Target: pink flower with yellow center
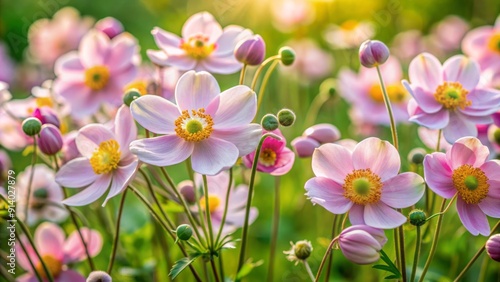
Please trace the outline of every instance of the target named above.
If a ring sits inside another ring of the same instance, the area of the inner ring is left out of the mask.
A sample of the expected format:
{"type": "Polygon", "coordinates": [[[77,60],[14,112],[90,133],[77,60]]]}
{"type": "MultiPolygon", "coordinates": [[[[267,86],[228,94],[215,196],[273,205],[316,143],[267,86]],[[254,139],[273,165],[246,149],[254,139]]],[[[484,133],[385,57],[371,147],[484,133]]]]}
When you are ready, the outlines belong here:
{"type": "Polygon", "coordinates": [[[85,187],[81,192],[70,197],[64,200],[63,203],[70,206],[79,206],[86,205],[95,201],[101,197],[110,187],[109,192],[103,205],[111,198],[122,192],[133,178],[138,168],[138,159],[129,151],[129,143],[137,137],[137,128],[128,107],[121,106],[115,118],[113,131],[100,124],[91,124],[84,127],[78,132],[75,141],[78,150],[82,157],[78,157],[66,163],[56,175],[56,180],[61,186],[75,188],[85,187]]]}
{"type": "Polygon", "coordinates": [[[110,40],[108,36],[98,30],[92,30],[82,39],[78,51],[71,52],[59,58],[54,69],[57,78],[54,83],[54,91],[63,97],[71,107],[71,115],[75,117],[80,118],[94,114],[98,110],[102,103],[107,103],[116,106],[121,105],[124,87],[133,80],[137,72],[137,62],[135,58],[139,49],[136,39],[128,33],[123,33],[110,40]]]}
{"type": "Polygon", "coordinates": [[[405,208],[417,203],[424,193],[424,181],[417,173],[409,172],[399,174],[400,166],[400,157],[393,145],[386,141],[371,137],[359,142],[352,151],[342,146],[335,144],[324,144],[315,151],[312,158],[312,166],[315,177],[305,183],[306,194],[314,204],[318,204],[335,214],[342,214],[348,211],[350,220],[353,225],[362,224],[377,228],[386,229],[398,227],[406,222],[406,217],[392,208],[405,208]]]}
{"type": "Polygon", "coordinates": [[[176,86],[175,95],[177,105],[163,98],[152,95],[146,95],[134,100],[131,104],[132,115],[138,123],[151,132],[164,135],[156,137],[138,140],[131,143],[130,150],[143,162],[158,166],[167,166],[179,163],[191,157],[192,166],[195,171],[201,174],[214,175],[236,163],[237,158],[245,155],[255,150],[259,141],[262,131],[261,125],[251,123],[256,113],[256,95],[249,87],[242,85],[233,87],[221,93],[218,83],[212,75],[206,72],[189,71],[180,78],[176,86]]]}
{"type": "Polygon", "coordinates": [[[162,66],[172,66],[184,71],[193,70],[200,71],[204,70],[213,73],[230,74],[238,71],[243,67],[242,63],[238,62],[234,56],[234,49],[239,41],[251,35],[250,31],[239,26],[229,26],[223,29],[210,13],[206,12],[201,12],[190,17],[185,23],[182,29],[182,38],[174,34],[157,27],[153,29],[152,33],[157,45],[161,50],[148,50],[147,54],[151,61],[156,64],[162,66]]]}
{"type": "Polygon", "coordinates": [[[426,156],[424,160],[424,172],[426,181],[430,189],[440,196],[448,199],[457,194],[457,210],[460,218],[464,226],[471,234],[488,236],[490,232],[490,228],[486,215],[496,218],[500,218],[500,162],[496,160],[487,161],[490,151],[477,138],[469,137],[465,137],[456,141],[451,148],[446,154],[438,152],[426,156]]]}
{"type": "MultiPolygon", "coordinates": [[[[77,231],[72,232],[67,239],[62,228],[52,223],[44,222],[38,226],[35,232],[34,241],[36,247],[55,282],[83,282],[86,280],[84,276],[75,271],[68,268],[69,265],[86,259],[86,255],[85,248],[77,231]]],[[[24,282],[31,282],[38,281],[34,270],[29,263],[28,257],[34,264],[36,270],[46,282],[47,275],[33,248],[23,233],[20,239],[26,248],[26,254],[19,244],[16,244],[16,252],[17,253],[19,265],[28,272],[18,277],[15,281],[24,282]]],[[[102,237],[98,232],[84,227],[80,231],[86,243],[90,256],[94,257],[102,250],[102,237]]]]}
{"type": "Polygon", "coordinates": [[[473,60],[460,55],[454,56],[449,59],[442,65],[432,54],[422,53],[412,60],[409,67],[409,76],[411,83],[403,79],[403,84],[413,97],[408,104],[408,110],[411,121],[431,129],[443,129],[444,136],[447,141],[452,143],[464,136],[478,136],[476,124],[488,124],[493,122],[491,115],[500,108],[500,91],[479,86],[480,72],[478,64],[473,60]]]}

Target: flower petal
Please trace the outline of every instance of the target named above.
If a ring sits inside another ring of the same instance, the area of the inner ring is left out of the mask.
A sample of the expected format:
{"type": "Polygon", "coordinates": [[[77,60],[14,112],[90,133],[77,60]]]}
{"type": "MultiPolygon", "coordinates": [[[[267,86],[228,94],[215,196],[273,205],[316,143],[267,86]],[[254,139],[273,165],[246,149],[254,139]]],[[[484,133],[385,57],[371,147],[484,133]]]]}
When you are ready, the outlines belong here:
{"type": "Polygon", "coordinates": [[[181,38],[178,36],[172,33],[166,31],[158,27],[155,27],[151,32],[157,46],[168,55],[169,54],[178,54],[180,49],[179,48],[181,45],[181,38]]]}
{"type": "Polygon", "coordinates": [[[473,116],[481,116],[490,115],[498,111],[500,104],[500,91],[495,89],[473,89],[466,97],[471,101],[472,105],[463,109],[459,109],[459,111],[468,115],[473,116]]]}
{"type": "Polygon", "coordinates": [[[443,64],[444,74],[444,80],[451,82],[459,82],[466,90],[470,91],[474,89],[478,83],[480,78],[480,69],[478,63],[474,60],[472,60],[462,55],[457,55],[450,58],[443,64]]]}
{"type": "Polygon", "coordinates": [[[196,71],[205,70],[212,73],[221,74],[231,74],[236,72],[240,70],[243,66],[243,64],[236,60],[235,56],[231,53],[228,55],[222,55],[218,56],[214,55],[210,56],[199,62],[198,66],[196,67],[196,71]]]}
{"type": "Polygon", "coordinates": [[[498,218],[500,218],[500,198],[486,197],[481,201],[478,205],[482,211],[482,212],[491,217],[498,218]]]}
{"type": "Polygon", "coordinates": [[[135,174],[138,168],[138,162],[137,160],[130,163],[125,166],[119,166],[114,173],[112,180],[110,189],[108,194],[102,206],[105,206],[108,200],[122,192],[127,188],[128,184],[132,181],[135,174]]]}
{"type": "Polygon", "coordinates": [[[213,117],[214,125],[214,129],[221,129],[234,128],[248,124],[254,119],[257,108],[257,103],[256,94],[248,86],[240,85],[231,88],[221,93],[218,102],[218,108],[213,117]]]}
{"type": "Polygon", "coordinates": [[[449,122],[447,126],[443,129],[443,133],[445,138],[449,143],[453,143],[459,139],[463,137],[468,136],[477,137],[478,133],[476,125],[472,121],[466,120],[468,118],[458,112],[449,112],[449,122]]]}
{"type": "Polygon", "coordinates": [[[193,153],[193,143],[187,142],[183,139],[175,135],[167,135],[158,137],[136,140],[130,144],[130,151],[138,157],[143,162],[158,166],[167,166],[179,163],[187,159],[193,153]]]}
{"type": "Polygon", "coordinates": [[[340,184],[344,182],[345,177],[354,170],[352,163],[352,159],[351,152],[344,147],[336,144],[325,144],[314,150],[312,158],[312,168],[315,175],[319,177],[324,177],[329,178],[336,182],[340,184]]]}
{"type": "Polygon", "coordinates": [[[45,255],[51,255],[56,259],[62,261],[64,255],[62,249],[60,248],[63,244],[65,240],[65,235],[63,230],[58,225],[49,222],[45,222],[40,224],[36,230],[34,237],[35,241],[35,245],[38,249],[39,252],[42,257],[45,255]]]}
{"type": "Polygon", "coordinates": [[[405,216],[391,208],[382,202],[371,204],[366,205],[364,211],[364,219],[367,225],[377,228],[386,229],[390,229],[395,228],[405,223],[408,220],[405,216]]]}
{"type": "Polygon", "coordinates": [[[364,217],[364,213],[365,207],[366,206],[355,204],[354,203],[349,212],[349,218],[352,225],[366,225],[364,217]]]}
{"type": "MultiPolygon", "coordinates": [[[[380,177],[383,182],[397,175],[400,168],[400,158],[398,152],[393,145],[388,142],[374,137],[370,137],[360,142],[355,148],[352,154],[352,158],[354,169],[369,169],[380,177]]],[[[337,159],[342,160],[341,165],[343,165],[343,159],[337,159]]]]}
{"type": "Polygon", "coordinates": [[[91,158],[93,154],[102,142],[110,140],[115,138],[114,134],[107,128],[101,124],[89,124],[80,129],[75,139],[76,145],[81,155],[87,158],[91,158]]]}
{"type": "Polygon", "coordinates": [[[200,72],[190,71],[180,77],[175,90],[176,102],[180,110],[198,110],[202,108],[206,109],[210,102],[219,95],[220,91],[219,85],[215,79],[210,73],[204,71],[200,72]]]}
{"type": "Polygon", "coordinates": [[[82,64],[87,68],[99,65],[103,65],[105,63],[104,60],[109,54],[110,40],[104,33],[97,30],[91,30],[83,37],[80,43],[79,49],[79,53],[82,64]]]}
{"type": "Polygon", "coordinates": [[[215,138],[220,139],[231,142],[233,144],[238,148],[239,152],[239,157],[244,156],[254,151],[258,144],[262,135],[262,127],[258,124],[247,124],[239,127],[226,130],[217,129],[212,132],[211,136],[215,138]]]}
{"type": "Polygon", "coordinates": [[[425,156],[423,166],[424,164],[424,170],[425,180],[428,185],[430,189],[440,196],[448,199],[453,197],[457,192],[453,184],[452,179],[452,175],[453,171],[448,162],[445,154],[439,152],[437,153],[433,153],[425,156]]]}
{"type": "MultiPolygon", "coordinates": [[[[79,233],[75,229],[64,243],[64,245],[58,247],[63,249],[65,255],[64,259],[64,263],[69,263],[78,262],[86,259],[86,252],[79,233]]],[[[81,227],[80,231],[85,242],[90,256],[93,257],[97,255],[101,251],[103,243],[102,237],[99,232],[94,230],[90,230],[85,227],[81,227]]]]}
{"type": "Polygon", "coordinates": [[[65,81],[69,79],[76,82],[84,82],[84,75],[82,75],[85,69],[81,62],[79,57],[78,52],[74,51],[63,55],[57,60],[54,66],[54,72],[58,77],[63,76],[65,81]]]}
{"type": "Polygon", "coordinates": [[[480,167],[481,169],[485,174],[488,178],[489,180],[500,181],[500,161],[498,160],[492,160],[486,162],[480,167]]]}
{"type": "Polygon", "coordinates": [[[112,50],[107,57],[105,64],[109,67],[111,71],[116,72],[127,68],[131,65],[133,65],[134,56],[137,52],[139,48],[137,41],[130,33],[124,32],[113,38],[111,42],[111,46],[112,50]]]}
{"type": "Polygon", "coordinates": [[[344,191],[341,185],[332,180],[328,178],[322,177],[314,177],[305,183],[306,194],[310,199],[313,204],[318,204],[322,206],[329,211],[335,214],[343,214],[347,212],[353,206],[352,202],[343,196],[344,191]]]}
{"type": "Polygon", "coordinates": [[[428,53],[422,53],[416,57],[412,60],[409,66],[409,77],[412,84],[419,86],[428,91],[434,92],[439,85],[443,83],[443,69],[441,64],[437,58],[432,55],[428,53]]]}
{"type": "Polygon", "coordinates": [[[214,175],[218,173],[222,170],[233,166],[236,162],[239,155],[238,148],[233,144],[227,141],[220,139],[211,137],[195,144],[193,152],[191,157],[193,170],[201,174],[210,175],[214,175]]]}
{"type": "Polygon", "coordinates": [[[443,105],[437,102],[432,92],[427,91],[420,87],[413,87],[405,80],[403,80],[402,83],[406,90],[410,93],[417,103],[420,108],[426,113],[435,113],[442,109],[443,105]]]}
{"type": "Polygon", "coordinates": [[[293,166],[295,158],[295,156],[294,152],[289,149],[285,147],[281,152],[279,158],[274,166],[278,167],[273,171],[270,174],[274,176],[278,176],[283,175],[289,172],[293,166]]]}
{"type": "Polygon", "coordinates": [[[224,28],[221,36],[217,40],[217,47],[213,54],[218,57],[228,55],[233,55],[234,50],[237,44],[241,41],[252,35],[252,33],[250,30],[242,28],[241,26],[231,25],[224,28]]]}
{"type": "Polygon", "coordinates": [[[388,180],[383,183],[383,188],[381,197],[381,201],[391,207],[396,208],[405,208],[415,204],[421,199],[425,191],[425,187],[423,178],[419,175],[415,173],[411,172],[407,172],[398,175],[388,180]]]}
{"type": "Polygon", "coordinates": [[[448,125],[449,121],[449,116],[450,114],[448,110],[442,109],[435,113],[430,114],[425,112],[419,107],[414,99],[411,99],[408,104],[408,109],[410,116],[409,121],[413,122],[431,129],[442,129],[448,125]]]}
{"type": "Polygon", "coordinates": [[[58,282],[85,282],[86,280],[86,278],[77,272],[73,270],[69,269],[65,270],[63,270],[59,275],[57,279],[58,282]]]}
{"type": "Polygon", "coordinates": [[[470,204],[465,203],[459,196],[457,199],[457,211],[459,215],[460,219],[465,227],[472,235],[476,236],[480,234],[484,236],[488,236],[490,232],[490,227],[486,216],[479,207],[478,205],[470,204]]]}
{"type": "Polygon", "coordinates": [[[82,191],[64,200],[62,203],[69,206],[81,206],[89,204],[96,201],[98,199],[106,192],[110,184],[112,175],[110,174],[105,174],[97,178],[96,181],[82,191]]]}
{"type": "Polygon", "coordinates": [[[471,165],[474,167],[478,167],[482,166],[487,159],[489,155],[489,151],[488,147],[483,145],[479,139],[471,137],[465,137],[456,141],[453,145],[451,149],[447,153],[447,158],[452,168],[455,169],[462,165],[467,164],[471,165]]]}
{"type": "Polygon", "coordinates": [[[134,120],[132,116],[130,108],[123,104],[119,109],[116,115],[114,123],[115,125],[115,135],[120,146],[120,151],[122,152],[122,156],[129,155],[129,146],[130,142],[131,142],[137,138],[137,128],[134,120]]]}
{"type": "Polygon", "coordinates": [[[83,187],[88,185],[96,180],[98,176],[93,170],[88,159],[84,157],[79,157],[81,158],[76,158],[70,161],[63,166],[61,168],[57,173],[55,179],[58,184],[64,187],[72,188],[76,188],[83,187]]]}
{"type": "Polygon", "coordinates": [[[182,35],[183,39],[188,39],[193,36],[201,35],[209,37],[209,42],[214,42],[220,37],[222,33],[222,29],[219,23],[215,19],[211,13],[205,12],[201,12],[191,16],[185,23],[182,29],[182,35]]]}
{"type": "Polygon", "coordinates": [[[130,109],[133,117],[143,127],[152,132],[160,134],[173,134],[175,131],[175,121],[181,114],[175,104],[161,97],[154,95],[145,95],[133,101],[130,105],[130,109]]]}

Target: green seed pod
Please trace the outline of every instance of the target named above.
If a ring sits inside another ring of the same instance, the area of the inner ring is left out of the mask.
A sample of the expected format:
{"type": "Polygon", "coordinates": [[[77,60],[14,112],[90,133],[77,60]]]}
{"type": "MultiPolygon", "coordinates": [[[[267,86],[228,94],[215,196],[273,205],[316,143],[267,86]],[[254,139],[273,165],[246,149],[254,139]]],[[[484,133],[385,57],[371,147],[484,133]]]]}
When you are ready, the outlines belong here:
{"type": "Polygon", "coordinates": [[[32,117],[25,119],[22,124],[22,128],[25,134],[29,136],[34,136],[38,134],[41,130],[41,128],[42,124],[39,119],[32,117]]]}
{"type": "Polygon", "coordinates": [[[286,46],[281,48],[280,47],[279,53],[281,60],[282,64],[286,66],[288,66],[292,65],[295,60],[296,55],[294,50],[291,48],[286,46]]]}
{"type": "Polygon", "coordinates": [[[261,121],[261,125],[265,130],[270,131],[276,130],[279,126],[278,118],[275,115],[271,114],[267,114],[265,115],[264,115],[261,121]]]}
{"type": "Polygon", "coordinates": [[[193,231],[190,225],[186,224],[182,224],[177,227],[176,232],[177,238],[181,240],[186,241],[190,239],[192,237],[193,231]]]}
{"type": "Polygon", "coordinates": [[[292,111],[288,109],[283,109],[279,111],[277,115],[278,119],[280,125],[287,127],[293,125],[293,124],[295,121],[296,117],[293,111],[292,111]]]}
{"type": "Polygon", "coordinates": [[[414,225],[415,226],[422,226],[426,221],[427,216],[426,215],[422,210],[416,209],[409,213],[409,218],[410,224],[414,225]]]}
{"type": "Polygon", "coordinates": [[[133,88],[133,89],[128,90],[123,97],[123,101],[125,105],[130,106],[131,102],[140,97],[142,97],[141,96],[140,92],[136,89],[133,88]]]}

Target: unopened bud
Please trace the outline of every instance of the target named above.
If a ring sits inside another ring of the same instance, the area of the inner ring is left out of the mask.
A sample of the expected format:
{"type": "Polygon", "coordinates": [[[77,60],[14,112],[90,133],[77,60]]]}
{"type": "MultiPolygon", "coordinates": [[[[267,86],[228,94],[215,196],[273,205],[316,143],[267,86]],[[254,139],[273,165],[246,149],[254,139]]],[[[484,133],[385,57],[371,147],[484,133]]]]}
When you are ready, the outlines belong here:
{"type": "Polygon", "coordinates": [[[193,231],[190,225],[186,224],[182,224],[177,227],[176,232],[177,238],[180,240],[186,241],[190,239],[192,237],[193,231]]]}
{"type": "Polygon", "coordinates": [[[320,143],[322,144],[327,143],[331,143],[336,141],[340,139],[341,134],[337,127],[333,125],[324,123],[326,124],[318,124],[310,127],[305,130],[304,135],[305,136],[314,139],[320,143]]]}
{"type": "Polygon", "coordinates": [[[86,281],[87,282],[112,282],[112,280],[111,276],[107,273],[103,271],[94,271],[92,272],[91,272],[86,281]]]}
{"type": "Polygon", "coordinates": [[[426,221],[426,217],[427,219],[425,212],[421,211],[423,210],[415,209],[416,210],[412,210],[409,214],[409,223],[415,226],[422,226],[426,221]]]}
{"type": "Polygon", "coordinates": [[[267,114],[262,118],[261,123],[261,125],[264,129],[268,131],[272,131],[276,130],[279,126],[279,122],[277,117],[275,115],[271,114],[267,114]]]}
{"type": "Polygon", "coordinates": [[[281,61],[283,65],[288,66],[292,65],[295,60],[296,55],[294,50],[291,48],[286,46],[281,48],[280,47],[279,53],[281,61]]]}
{"type": "Polygon", "coordinates": [[[260,35],[255,35],[239,43],[234,52],[235,56],[238,61],[247,65],[251,65],[253,66],[261,64],[263,62],[265,55],[265,43],[260,35]]]}
{"type": "Polygon", "coordinates": [[[495,234],[488,239],[486,243],[486,250],[491,259],[496,260],[494,261],[500,262],[500,234],[495,234]]]}
{"type": "Polygon", "coordinates": [[[34,136],[38,134],[40,132],[42,124],[40,120],[34,117],[30,117],[30,118],[25,119],[22,124],[22,128],[25,134],[29,136],[34,136]]]}
{"type": "Polygon", "coordinates": [[[284,126],[285,127],[292,126],[295,121],[296,117],[293,111],[292,111],[288,109],[282,109],[277,113],[277,117],[280,125],[284,126]]]}
{"type": "Polygon", "coordinates": [[[408,155],[408,160],[412,163],[418,165],[422,164],[424,160],[426,153],[425,149],[421,148],[415,148],[411,150],[408,155]]]}
{"type": "Polygon", "coordinates": [[[291,144],[298,156],[302,158],[311,157],[313,154],[315,149],[319,147],[320,143],[314,139],[302,136],[300,136],[292,140],[291,144]]]}
{"type": "Polygon", "coordinates": [[[124,27],[123,27],[122,23],[115,18],[111,17],[107,17],[100,20],[95,24],[95,28],[100,31],[104,33],[111,39],[120,34],[124,31],[124,27]]]}
{"type": "Polygon", "coordinates": [[[388,58],[390,53],[388,48],[383,42],[376,40],[367,40],[361,44],[359,51],[359,55],[360,63],[364,66],[368,68],[375,67],[382,64],[386,62],[388,58]]]}
{"type": "Polygon", "coordinates": [[[62,148],[64,143],[62,137],[60,130],[55,126],[51,124],[44,124],[41,128],[39,140],[39,147],[42,152],[47,155],[53,155],[59,152],[62,148]]]}
{"type": "Polygon", "coordinates": [[[290,242],[291,246],[291,249],[283,252],[287,257],[288,261],[296,262],[305,260],[310,257],[311,253],[312,253],[313,249],[311,242],[306,240],[302,240],[295,243],[290,242]]]}
{"type": "Polygon", "coordinates": [[[131,103],[136,99],[140,97],[141,97],[141,93],[137,90],[138,89],[132,88],[125,93],[123,97],[123,101],[126,106],[130,106],[131,103]]]}
{"type": "Polygon", "coordinates": [[[196,197],[193,182],[190,180],[186,180],[184,181],[183,181],[178,184],[178,188],[180,193],[188,203],[192,204],[196,202],[196,197]]]}

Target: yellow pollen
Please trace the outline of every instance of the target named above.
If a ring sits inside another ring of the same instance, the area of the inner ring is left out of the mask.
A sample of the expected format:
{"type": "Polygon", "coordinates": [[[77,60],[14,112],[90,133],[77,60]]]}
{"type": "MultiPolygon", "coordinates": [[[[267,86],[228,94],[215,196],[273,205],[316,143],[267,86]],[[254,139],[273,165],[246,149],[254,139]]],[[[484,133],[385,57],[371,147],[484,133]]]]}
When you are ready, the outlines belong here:
{"type": "Polygon", "coordinates": [[[453,184],[457,191],[459,196],[468,204],[477,204],[481,202],[487,195],[489,190],[489,186],[488,179],[484,172],[479,168],[472,167],[472,166],[467,164],[459,167],[453,171],[452,178],[453,184]]]}
{"type": "Polygon", "coordinates": [[[142,80],[138,80],[127,84],[124,88],[124,92],[127,92],[128,90],[135,89],[142,95],[144,95],[148,93],[147,89],[147,85],[146,81],[142,80]]]}
{"type": "MultiPolygon", "coordinates": [[[[401,86],[397,84],[387,85],[387,93],[389,97],[389,100],[394,103],[400,103],[406,100],[408,96],[406,90],[401,86]]],[[[378,103],[382,103],[384,102],[383,98],[383,94],[379,84],[374,84],[369,90],[369,95],[372,99],[374,101],[378,103]]]]}
{"type": "MultiPolygon", "coordinates": [[[[216,210],[221,203],[221,201],[219,197],[213,194],[209,194],[208,196],[208,200],[209,212],[212,213],[216,210]]],[[[204,210],[205,212],[206,208],[206,202],[205,204],[206,198],[203,196],[200,200],[200,205],[203,211],[204,210]]]]}
{"type": "Polygon", "coordinates": [[[97,91],[102,89],[105,88],[108,83],[110,77],[110,73],[108,68],[105,66],[95,66],[90,68],[85,71],[85,85],[92,89],[92,90],[97,91]]]}
{"type": "Polygon", "coordinates": [[[90,163],[93,169],[96,174],[105,174],[110,172],[116,169],[120,160],[121,154],[119,145],[117,141],[113,139],[101,142],[99,146],[95,151],[90,159],[90,163]]]}
{"type": "Polygon", "coordinates": [[[182,41],[180,47],[182,49],[190,56],[196,59],[202,59],[208,56],[214,51],[216,47],[214,43],[209,43],[209,38],[205,36],[201,35],[197,35],[192,37],[191,37],[186,41],[182,41]]]}
{"type": "Polygon", "coordinates": [[[464,109],[472,104],[472,102],[466,98],[469,93],[467,90],[463,89],[462,85],[458,82],[445,82],[437,87],[436,91],[434,95],[436,101],[443,105],[447,109],[453,110],[457,108],[464,109]]]}
{"type": "MultiPolygon", "coordinates": [[[[57,278],[62,271],[63,270],[63,266],[62,262],[51,255],[43,255],[42,258],[43,261],[47,267],[48,270],[51,274],[53,278],[57,278]]],[[[47,275],[40,261],[35,267],[37,272],[43,277],[41,278],[47,279],[47,275]]]]}
{"type": "Polygon", "coordinates": [[[269,148],[264,148],[260,154],[259,159],[259,163],[267,167],[275,165],[277,157],[277,156],[275,151],[269,148]]]}
{"type": "Polygon", "coordinates": [[[488,43],[488,48],[494,52],[500,54],[500,32],[496,32],[489,38],[488,43]]]}
{"type": "Polygon", "coordinates": [[[51,98],[49,97],[39,97],[38,99],[37,97],[35,101],[38,108],[39,108],[44,106],[52,108],[53,106],[53,102],[51,98]]]}
{"type": "Polygon", "coordinates": [[[360,23],[354,20],[347,20],[340,25],[341,29],[348,31],[351,31],[355,29],[359,24],[360,23]]]}
{"type": "Polygon", "coordinates": [[[348,174],[344,180],[343,188],[344,190],[344,196],[356,204],[363,205],[374,203],[378,202],[380,199],[383,185],[379,176],[375,174],[369,169],[358,169],[348,174]]]}
{"type": "Polygon", "coordinates": [[[177,135],[187,141],[194,142],[198,142],[208,138],[213,130],[213,122],[212,118],[209,114],[205,114],[205,109],[201,108],[198,110],[192,110],[190,116],[189,111],[185,110],[182,113],[175,121],[175,131],[177,135]]]}

